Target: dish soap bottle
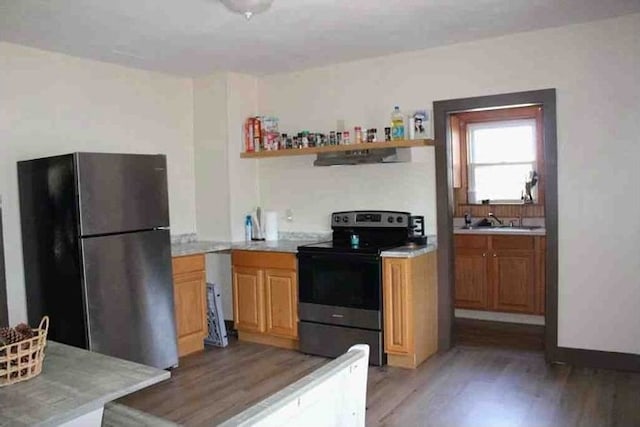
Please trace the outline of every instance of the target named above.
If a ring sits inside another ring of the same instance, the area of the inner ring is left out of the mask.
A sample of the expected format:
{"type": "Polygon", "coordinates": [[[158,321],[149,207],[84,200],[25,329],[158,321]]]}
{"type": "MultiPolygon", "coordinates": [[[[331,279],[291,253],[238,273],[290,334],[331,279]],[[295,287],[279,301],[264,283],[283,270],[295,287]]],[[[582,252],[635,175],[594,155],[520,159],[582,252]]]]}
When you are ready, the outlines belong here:
{"type": "Polygon", "coordinates": [[[245,222],[245,240],[249,242],[251,242],[252,238],[252,219],[251,215],[246,215],[245,222]]]}
{"type": "Polygon", "coordinates": [[[395,106],[393,111],[391,115],[391,140],[401,140],[405,139],[404,130],[405,132],[404,120],[404,116],[400,110],[399,106],[395,106]]]}

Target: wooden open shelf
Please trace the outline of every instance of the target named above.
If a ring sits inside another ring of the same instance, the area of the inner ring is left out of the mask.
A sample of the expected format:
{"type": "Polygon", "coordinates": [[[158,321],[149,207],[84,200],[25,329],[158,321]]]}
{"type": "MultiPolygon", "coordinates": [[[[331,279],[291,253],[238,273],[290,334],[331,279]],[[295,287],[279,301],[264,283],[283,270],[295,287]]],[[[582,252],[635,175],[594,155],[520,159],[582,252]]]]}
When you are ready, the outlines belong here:
{"type": "Polygon", "coordinates": [[[390,148],[406,148],[415,147],[434,146],[435,142],[431,139],[420,139],[418,140],[401,140],[380,142],[343,145],[339,145],[316,147],[292,149],[285,149],[270,151],[266,151],[245,153],[241,153],[240,158],[265,158],[291,156],[338,152],[368,150],[390,148]]]}

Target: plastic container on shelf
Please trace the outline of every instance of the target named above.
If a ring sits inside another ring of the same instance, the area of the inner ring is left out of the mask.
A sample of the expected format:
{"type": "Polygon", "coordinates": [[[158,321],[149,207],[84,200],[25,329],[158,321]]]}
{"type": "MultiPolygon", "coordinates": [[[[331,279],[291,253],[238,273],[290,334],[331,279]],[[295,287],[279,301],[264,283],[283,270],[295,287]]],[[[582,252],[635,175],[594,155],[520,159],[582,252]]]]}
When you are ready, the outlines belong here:
{"type": "Polygon", "coordinates": [[[362,128],[360,126],[356,126],[354,130],[355,138],[355,143],[358,144],[363,142],[362,128]]]}
{"type": "Polygon", "coordinates": [[[395,106],[393,111],[391,115],[391,140],[401,140],[405,139],[405,121],[404,116],[399,107],[400,106],[395,106]]]}

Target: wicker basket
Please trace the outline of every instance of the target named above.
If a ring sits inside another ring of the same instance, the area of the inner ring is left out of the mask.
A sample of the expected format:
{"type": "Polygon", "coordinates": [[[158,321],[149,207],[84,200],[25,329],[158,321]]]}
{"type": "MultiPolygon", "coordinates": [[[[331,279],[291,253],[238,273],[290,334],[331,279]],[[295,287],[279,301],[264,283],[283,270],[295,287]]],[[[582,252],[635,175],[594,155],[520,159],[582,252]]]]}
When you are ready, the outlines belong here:
{"type": "Polygon", "coordinates": [[[45,315],[42,319],[38,328],[33,330],[35,336],[20,342],[0,347],[0,387],[27,380],[36,376],[41,373],[44,358],[44,352],[49,324],[49,317],[45,315]]]}

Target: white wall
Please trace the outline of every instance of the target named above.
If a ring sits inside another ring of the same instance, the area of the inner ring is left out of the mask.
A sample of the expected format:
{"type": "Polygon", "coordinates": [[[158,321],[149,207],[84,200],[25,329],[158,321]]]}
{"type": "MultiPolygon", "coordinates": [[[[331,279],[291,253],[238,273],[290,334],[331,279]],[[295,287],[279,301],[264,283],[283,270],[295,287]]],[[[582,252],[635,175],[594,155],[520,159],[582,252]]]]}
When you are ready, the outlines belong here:
{"type": "Polygon", "coordinates": [[[244,218],[247,213],[255,209],[259,202],[257,169],[257,161],[241,160],[239,156],[243,148],[243,125],[246,118],[257,114],[257,79],[252,76],[234,73],[219,72],[194,80],[194,118],[197,226],[199,238],[224,241],[244,239],[244,218]]]}
{"type": "Polygon", "coordinates": [[[229,152],[227,115],[227,73],[217,73],[205,77],[194,79],[194,147],[196,186],[196,214],[198,235],[199,239],[229,241],[231,236],[230,223],[230,193],[228,152],[229,152]]]}
{"type": "Polygon", "coordinates": [[[259,201],[258,161],[240,158],[240,154],[243,150],[243,124],[247,117],[256,115],[258,107],[258,100],[257,79],[251,76],[233,73],[228,73],[227,78],[227,122],[229,151],[228,156],[230,180],[230,213],[231,237],[233,241],[244,241],[244,219],[246,214],[255,209],[259,201]]]}
{"type": "MultiPolygon", "coordinates": [[[[522,34],[266,77],[259,81],[259,112],[280,117],[282,131],[333,130],[337,119],[344,119],[349,127],[356,125],[383,127],[395,103],[405,110],[429,106],[433,100],[458,98],[557,87],[559,199],[559,342],[561,346],[640,354],[640,265],[637,248],[640,237],[640,200],[638,196],[636,164],[640,158],[640,83],[640,14],[620,18],[522,34]]],[[[424,164],[331,168],[312,168],[311,158],[260,160],[259,177],[261,204],[281,212],[290,207],[296,217],[294,224],[282,224],[297,230],[328,230],[328,212],[342,208],[404,208],[427,215],[428,229],[435,230],[434,173],[431,160],[424,164]]]]}
{"type": "MultiPolygon", "coordinates": [[[[244,215],[258,206],[257,162],[241,160],[239,156],[242,148],[242,126],[246,118],[257,113],[257,81],[254,77],[238,74],[220,72],[194,80],[194,120],[196,191],[196,205],[198,238],[203,239],[227,241],[244,240],[244,215]]],[[[220,285],[225,319],[233,320],[231,266],[229,254],[207,254],[207,281],[220,285]]]]}
{"type": "Polygon", "coordinates": [[[16,162],[20,160],[77,151],[127,152],[134,153],[162,153],[167,154],[172,234],[195,232],[193,145],[193,96],[191,80],[179,78],[51,53],[0,42],[0,193],[3,199],[5,232],[4,237],[10,323],[26,320],[16,162]]]}

